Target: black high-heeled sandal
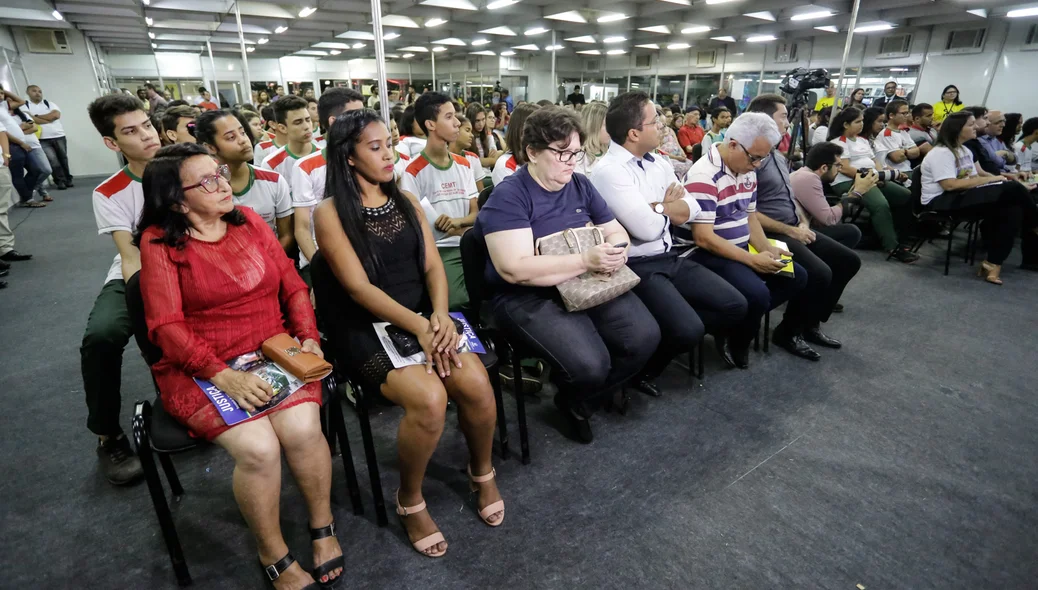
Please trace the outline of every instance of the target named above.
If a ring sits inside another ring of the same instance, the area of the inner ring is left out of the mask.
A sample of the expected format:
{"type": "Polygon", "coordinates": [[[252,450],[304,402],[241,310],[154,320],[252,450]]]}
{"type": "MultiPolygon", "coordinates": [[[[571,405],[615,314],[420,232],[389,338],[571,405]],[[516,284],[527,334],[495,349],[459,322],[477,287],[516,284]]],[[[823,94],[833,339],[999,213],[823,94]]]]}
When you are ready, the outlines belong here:
{"type": "MultiPolygon", "coordinates": [[[[263,565],[261,561],[261,566],[268,579],[272,582],[276,581],[290,566],[297,562],[290,552],[282,558],[275,563],[270,565],[263,565]]],[[[306,586],[303,590],[320,590],[321,586],[315,583],[306,586]]]]}
{"type": "MultiPolygon", "coordinates": [[[[315,566],[311,573],[317,584],[322,588],[330,588],[338,584],[342,577],[342,574],[326,582],[322,582],[321,578],[328,575],[336,569],[344,568],[345,564],[344,556],[340,555],[320,565],[315,566]]],[[[313,542],[327,537],[336,537],[335,526],[334,521],[328,526],[316,529],[310,529],[310,535],[313,542]]]]}

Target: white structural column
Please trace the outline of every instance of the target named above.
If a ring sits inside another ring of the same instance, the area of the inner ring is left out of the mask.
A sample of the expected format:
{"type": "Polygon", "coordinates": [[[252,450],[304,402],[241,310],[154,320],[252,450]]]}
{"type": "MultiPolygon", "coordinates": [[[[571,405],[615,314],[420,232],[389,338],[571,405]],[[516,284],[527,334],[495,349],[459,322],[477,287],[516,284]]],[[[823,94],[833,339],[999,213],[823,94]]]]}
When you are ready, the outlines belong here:
{"type": "Polygon", "coordinates": [[[152,51],[155,63],[156,69],[156,75],[159,81],[160,95],[161,95],[165,88],[164,83],[156,52],[152,51]]]}
{"type": "MultiPolygon", "coordinates": [[[[378,89],[380,100],[381,114],[384,120],[388,122],[390,113],[390,102],[388,98],[386,74],[384,42],[381,15],[381,0],[371,0],[371,11],[373,23],[374,46],[376,55],[376,70],[378,89]]],[[[410,61],[408,67],[408,77],[410,83],[410,61]]],[[[435,80],[435,72],[433,75],[435,80]]]]}
{"type": "Polygon", "coordinates": [[[244,103],[251,102],[251,82],[248,65],[246,45],[244,39],[244,34],[242,26],[238,2],[234,2],[234,9],[239,37],[242,65],[242,69],[244,80],[244,86],[242,90],[240,102],[244,103]]]}
{"type": "Polygon", "coordinates": [[[437,78],[436,67],[435,51],[430,49],[431,63],[432,87],[431,91],[436,91],[437,87],[436,78],[437,78]]]}
{"type": "Polygon", "coordinates": [[[864,66],[865,58],[867,51],[869,38],[866,36],[864,40],[861,57],[857,71],[857,74],[855,79],[854,88],[859,87],[862,76],[862,71],[864,66]]]}
{"type": "Polygon", "coordinates": [[[836,95],[831,116],[834,117],[840,109],[840,104],[838,97],[842,96],[842,92],[845,85],[845,75],[846,65],[852,43],[853,36],[853,32],[856,26],[856,22],[860,5],[860,0],[854,0],[850,19],[846,37],[844,50],[841,62],[840,73],[840,80],[837,89],[836,95]]]}
{"type": "MultiPolygon", "coordinates": [[[[555,47],[557,43],[556,40],[556,31],[552,28],[552,39],[551,62],[551,82],[552,80],[551,90],[553,97],[552,102],[557,104],[559,99],[558,94],[558,88],[556,74],[556,51],[555,47]]],[[[605,92],[603,82],[603,97],[605,92]]],[[[604,60],[603,62],[603,72],[604,70],[604,60]]]]}
{"type": "Polygon", "coordinates": [[[764,79],[765,69],[767,57],[768,49],[768,45],[765,44],[763,47],[763,53],[762,62],[758,84],[758,90],[756,96],[760,96],[762,94],[764,79]]]}
{"type": "MultiPolygon", "coordinates": [[[[210,41],[208,38],[206,44],[213,78],[212,79],[212,93],[216,100],[216,104],[220,106],[225,106],[222,102],[222,97],[219,93],[218,77],[210,41]]],[[[250,94],[250,101],[251,99],[251,92],[250,94]]]]}
{"type": "Polygon", "coordinates": [[[988,100],[991,88],[995,77],[998,71],[1000,63],[1002,62],[1007,39],[1009,35],[1008,25],[1007,24],[1005,33],[1003,36],[993,69],[991,74],[988,78],[983,100],[981,102],[982,105],[986,105],[988,100]]]}

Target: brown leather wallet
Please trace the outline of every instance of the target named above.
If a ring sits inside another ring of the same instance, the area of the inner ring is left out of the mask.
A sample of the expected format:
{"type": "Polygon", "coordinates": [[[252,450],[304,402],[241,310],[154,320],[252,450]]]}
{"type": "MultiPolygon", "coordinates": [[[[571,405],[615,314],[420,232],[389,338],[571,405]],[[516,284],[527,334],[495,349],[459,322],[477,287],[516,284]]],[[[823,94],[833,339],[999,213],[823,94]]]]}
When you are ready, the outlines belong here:
{"type": "Polygon", "coordinates": [[[312,353],[302,351],[300,344],[286,332],[270,338],[263,342],[262,349],[264,355],[304,382],[309,383],[321,380],[332,372],[333,368],[331,364],[312,353]]]}

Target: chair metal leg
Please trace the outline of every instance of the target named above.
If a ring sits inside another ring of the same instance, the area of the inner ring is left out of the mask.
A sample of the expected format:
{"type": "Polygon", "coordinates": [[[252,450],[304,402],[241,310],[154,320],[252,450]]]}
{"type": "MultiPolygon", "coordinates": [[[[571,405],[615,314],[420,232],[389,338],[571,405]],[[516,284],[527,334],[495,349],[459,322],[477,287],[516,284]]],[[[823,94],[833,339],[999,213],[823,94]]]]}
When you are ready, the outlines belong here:
{"type": "Polygon", "coordinates": [[[759,328],[754,338],[753,347],[754,351],[759,351],[760,349],[760,330],[759,328]]]}
{"type": "MultiPolygon", "coordinates": [[[[504,410],[503,396],[501,387],[500,372],[500,361],[488,374],[490,379],[495,398],[497,413],[497,423],[499,434],[499,439],[500,451],[502,460],[507,460],[509,455],[508,447],[509,443],[506,418],[504,410]]],[[[517,394],[522,396],[522,380],[518,379],[520,392],[517,394]]]]}
{"type": "Polygon", "coordinates": [[[763,350],[765,353],[769,352],[770,318],[770,310],[765,313],[764,317],[763,338],[763,350]]]}
{"type": "Polygon", "coordinates": [[[950,262],[952,249],[953,235],[949,236],[947,248],[946,253],[944,276],[948,276],[950,269],[950,262]]]}
{"type": "Polygon", "coordinates": [[[368,402],[359,386],[354,382],[353,387],[357,401],[357,409],[361,430],[376,513],[376,519],[379,526],[387,526],[388,522],[384,498],[377,459],[375,451],[368,409],[368,402]]]}
{"type": "Polygon", "coordinates": [[[970,259],[970,251],[974,238],[974,234],[976,229],[976,225],[972,222],[968,222],[967,225],[968,234],[964,258],[964,263],[969,263],[970,259]]]}
{"type": "Polygon", "coordinates": [[[697,376],[702,382],[704,375],[705,338],[701,338],[698,347],[697,345],[698,353],[698,367],[697,376]]]}
{"type": "Polygon", "coordinates": [[[138,400],[132,424],[132,436],[160,527],[178,584],[183,587],[191,585],[192,581],[183,552],[155,463],[148,430],[151,413],[150,402],[138,400]]]}
{"type": "Polygon", "coordinates": [[[175,499],[179,499],[184,493],[170,455],[166,453],[157,453],[164,472],[171,489],[171,492],[175,499]]]}
{"type": "Polygon", "coordinates": [[[333,430],[333,439],[339,439],[345,475],[347,482],[347,488],[355,516],[363,514],[363,506],[359,486],[353,461],[352,453],[348,438],[346,427],[342,411],[341,401],[334,394],[327,403],[329,407],[328,413],[330,425],[333,430]]]}
{"type": "Polygon", "coordinates": [[[519,425],[521,454],[521,463],[525,465],[530,463],[530,454],[527,425],[525,403],[525,397],[522,391],[521,380],[521,365],[519,356],[516,352],[514,347],[509,346],[510,357],[515,378],[515,382],[519,383],[518,387],[514,388],[514,392],[517,406],[517,416],[519,425]]]}

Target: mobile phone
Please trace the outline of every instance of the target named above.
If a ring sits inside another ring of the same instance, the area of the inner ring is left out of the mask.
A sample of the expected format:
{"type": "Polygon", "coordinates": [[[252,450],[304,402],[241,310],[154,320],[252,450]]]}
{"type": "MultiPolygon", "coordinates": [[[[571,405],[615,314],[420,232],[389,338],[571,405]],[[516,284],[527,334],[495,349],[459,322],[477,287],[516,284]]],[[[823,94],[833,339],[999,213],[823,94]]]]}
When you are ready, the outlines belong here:
{"type": "Polygon", "coordinates": [[[616,244],[612,245],[613,248],[625,248],[630,244],[627,242],[623,242],[616,244]]]}

